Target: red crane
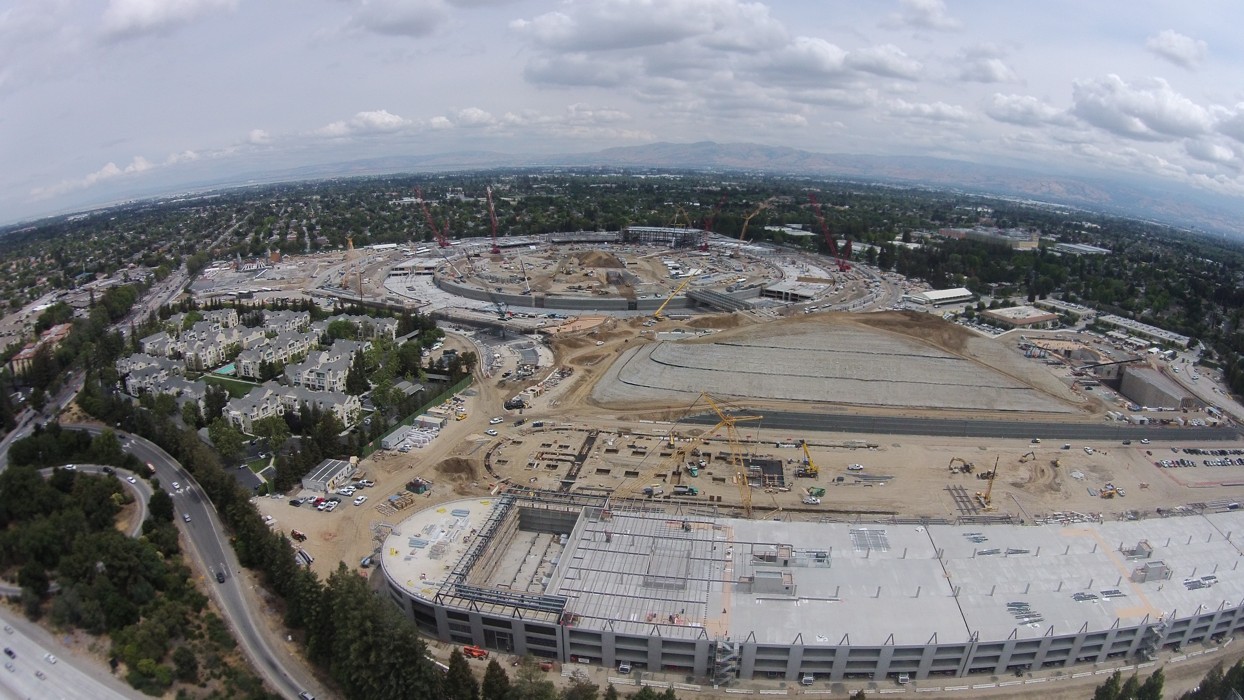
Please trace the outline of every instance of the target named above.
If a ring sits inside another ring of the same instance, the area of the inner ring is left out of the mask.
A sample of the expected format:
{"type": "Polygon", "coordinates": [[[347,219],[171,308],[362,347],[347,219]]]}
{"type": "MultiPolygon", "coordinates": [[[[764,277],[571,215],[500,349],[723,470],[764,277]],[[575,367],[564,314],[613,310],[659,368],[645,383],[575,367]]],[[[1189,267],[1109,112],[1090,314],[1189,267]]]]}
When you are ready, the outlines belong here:
{"type": "Polygon", "coordinates": [[[829,249],[830,254],[836,261],[839,271],[844,272],[852,269],[847,260],[851,253],[851,241],[847,241],[841,254],[838,248],[836,240],[829,230],[820,205],[814,194],[810,192],[808,197],[829,249]]]}
{"type": "Polygon", "coordinates": [[[426,221],[433,234],[435,239],[441,248],[446,248],[450,247],[450,243],[444,233],[438,228],[433,219],[422,192],[420,188],[416,188],[416,193],[420,202],[426,221]]]}
{"type": "Polygon", "coordinates": [[[708,243],[709,236],[712,232],[712,228],[715,220],[726,200],[726,196],[723,195],[711,214],[703,221],[703,229],[699,249],[702,252],[707,252],[709,248],[708,243]]]}
{"type": "Polygon", "coordinates": [[[492,242],[491,254],[495,255],[499,255],[501,251],[497,242],[497,218],[495,212],[491,191],[491,187],[487,187],[486,189],[489,214],[490,218],[492,242]]]}

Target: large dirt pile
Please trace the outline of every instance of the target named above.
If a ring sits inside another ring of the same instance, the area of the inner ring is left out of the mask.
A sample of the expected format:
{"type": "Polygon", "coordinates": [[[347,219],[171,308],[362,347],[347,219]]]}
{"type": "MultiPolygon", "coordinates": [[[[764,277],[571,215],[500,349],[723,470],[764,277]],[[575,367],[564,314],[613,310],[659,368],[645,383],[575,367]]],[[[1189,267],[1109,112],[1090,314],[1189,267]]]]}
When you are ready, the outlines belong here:
{"type": "Polygon", "coordinates": [[[849,321],[881,330],[893,332],[918,339],[957,354],[963,353],[969,341],[979,337],[961,326],[947,322],[935,315],[906,311],[904,312],[887,312],[871,314],[844,314],[849,321]]]}
{"type": "Polygon", "coordinates": [[[572,255],[579,263],[582,267],[603,268],[623,268],[624,266],[621,260],[611,253],[607,253],[595,250],[571,253],[572,255]]]}
{"type": "Polygon", "coordinates": [[[436,465],[435,471],[445,477],[455,481],[474,481],[477,477],[477,466],[470,460],[459,457],[451,457],[442,461],[436,465]]]}
{"type": "Polygon", "coordinates": [[[747,324],[746,320],[742,315],[735,313],[728,314],[717,314],[705,316],[699,316],[691,319],[686,322],[687,326],[695,328],[720,329],[728,329],[737,328],[747,324]]]}

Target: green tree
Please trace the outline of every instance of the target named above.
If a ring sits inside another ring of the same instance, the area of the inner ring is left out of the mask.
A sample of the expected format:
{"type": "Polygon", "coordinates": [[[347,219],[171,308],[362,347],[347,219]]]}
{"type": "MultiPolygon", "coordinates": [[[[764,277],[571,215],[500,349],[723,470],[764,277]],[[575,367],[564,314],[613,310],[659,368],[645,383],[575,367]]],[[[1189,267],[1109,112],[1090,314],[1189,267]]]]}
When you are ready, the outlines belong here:
{"type": "Polygon", "coordinates": [[[619,700],[619,694],[615,686],[611,683],[607,684],[603,697],[603,700],[619,700]]]}
{"type": "Polygon", "coordinates": [[[181,415],[183,423],[189,428],[196,429],[203,426],[203,417],[198,403],[194,401],[186,401],[181,408],[181,415]]]}
{"type": "Polygon", "coordinates": [[[580,672],[576,672],[570,680],[570,684],[561,690],[560,700],[597,700],[599,696],[599,687],[589,681],[587,677],[580,672]]]}
{"type": "Polygon", "coordinates": [[[547,674],[540,669],[539,663],[532,655],[526,655],[520,660],[518,669],[510,691],[510,697],[514,700],[554,700],[557,696],[557,690],[555,684],[547,678],[547,674]]]}
{"type": "Polygon", "coordinates": [[[1105,682],[1096,688],[1093,696],[1093,700],[1118,700],[1122,684],[1120,671],[1115,671],[1105,682]]]}
{"type": "Polygon", "coordinates": [[[230,399],[230,395],[226,389],[216,384],[208,384],[206,389],[204,398],[203,419],[205,422],[210,423],[221,417],[224,408],[230,399]]]}
{"type": "Polygon", "coordinates": [[[344,319],[338,319],[329,323],[326,333],[330,339],[334,340],[338,339],[359,340],[359,326],[351,321],[344,319]]]}
{"type": "Polygon", "coordinates": [[[366,392],[370,386],[367,379],[364,352],[360,349],[355,353],[345,381],[345,392],[352,395],[360,395],[366,392]]]}
{"type": "Polygon", "coordinates": [[[458,648],[454,648],[449,658],[448,667],[443,686],[443,697],[447,700],[479,700],[480,691],[479,686],[470,668],[468,661],[458,648]]]}
{"type": "Polygon", "coordinates": [[[187,683],[195,683],[198,681],[199,669],[198,661],[193,651],[188,646],[180,645],[174,651],[172,657],[175,673],[178,680],[187,683]]]}
{"type": "Polygon", "coordinates": [[[149,500],[148,506],[148,510],[150,518],[158,522],[172,522],[174,515],[174,507],[172,498],[165,489],[156,488],[149,500]]]}
{"type": "Polygon", "coordinates": [[[255,436],[268,438],[274,452],[278,451],[288,441],[292,434],[287,423],[281,416],[269,416],[253,423],[252,431],[255,436]]]}
{"type": "Polygon", "coordinates": [[[242,453],[244,439],[242,433],[235,428],[223,418],[217,418],[208,425],[208,433],[214,447],[226,461],[232,462],[237,460],[242,453]]]}
{"type": "Polygon", "coordinates": [[[480,696],[481,700],[509,700],[511,684],[508,675],[495,658],[489,660],[483,679],[480,696]]]}
{"type": "Polygon", "coordinates": [[[1164,687],[1164,673],[1163,669],[1159,667],[1141,685],[1135,696],[1135,700],[1162,700],[1164,687]]]}

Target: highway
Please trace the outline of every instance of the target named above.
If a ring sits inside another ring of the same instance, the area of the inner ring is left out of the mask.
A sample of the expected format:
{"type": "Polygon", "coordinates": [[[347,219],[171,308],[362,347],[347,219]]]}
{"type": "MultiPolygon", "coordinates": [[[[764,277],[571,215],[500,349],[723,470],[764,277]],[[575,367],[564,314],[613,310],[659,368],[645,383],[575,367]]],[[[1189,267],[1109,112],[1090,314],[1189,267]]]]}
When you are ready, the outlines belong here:
{"type": "Polygon", "coordinates": [[[4,609],[0,609],[0,617],[5,625],[0,636],[0,643],[6,649],[12,651],[15,658],[5,656],[0,659],[6,666],[0,673],[0,698],[63,698],[67,700],[127,700],[146,697],[99,667],[96,661],[79,659],[72,651],[66,652],[46,630],[4,609]],[[50,652],[58,660],[54,663],[46,656],[50,652]]]}
{"type": "MultiPolygon", "coordinates": [[[[143,438],[117,430],[125,450],[140,460],[153,466],[161,485],[168,490],[175,481],[181,484],[181,490],[172,494],[177,517],[175,521],[185,536],[186,552],[207,575],[204,581],[209,593],[216,602],[251,665],[270,687],[285,697],[296,698],[299,692],[307,690],[320,697],[327,695],[303,664],[281,641],[266,633],[267,626],[252,613],[251,606],[261,604],[247,594],[248,580],[239,576],[241,568],[231,548],[220,534],[225,531],[214,507],[191,476],[179,463],[157,446],[143,438]],[[217,573],[224,575],[224,582],[217,583],[217,573]],[[188,523],[181,518],[184,514],[191,515],[188,523]]],[[[100,426],[66,425],[66,429],[79,429],[96,435],[104,430],[100,426]]]]}
{"type": "MultiPolygon", "coordinates": [[[[786,412],[765,412],[762,422],[743,425],[745,432],[754,425],[754,430],[803,432],[807,431],[866,434],[1016,439],[1046,438],[1062,440],[1093,441],[1112,441],[1148,439],[1152,441],[1191,443],[1234,440],[1240,437],[1239,431],[1233,428],[1181,427],[1159,427],[1052,422],[870,416],[837,414],[786,412]]],[[[686,417],[684,423],[715,425],[719,420],[715,413],[686,417]]]]}

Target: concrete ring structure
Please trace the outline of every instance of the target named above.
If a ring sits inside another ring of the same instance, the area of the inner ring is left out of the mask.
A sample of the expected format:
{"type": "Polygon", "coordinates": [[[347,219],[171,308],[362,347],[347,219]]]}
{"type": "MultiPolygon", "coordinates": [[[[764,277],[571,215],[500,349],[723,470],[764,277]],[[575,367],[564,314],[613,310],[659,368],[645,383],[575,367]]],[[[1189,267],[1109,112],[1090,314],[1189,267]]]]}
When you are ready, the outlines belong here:
{"type": "Polygon", "coordinates": [[[1050,522],[1035,526],[916,521],[829,523],[756,521],[721,517],[713,508],[533,491],[513,491],[494,498],[456,501],[412,514],[387,536],[380,559],[388,595],[425,633],[443,641],[559,660],[671,672],[716,684],[755,678],[831,680],[1003,674],[1119,659],[1144,660],[1165,649],[1221,639],[1244,630],[1244,573],[1238,570],[1244,515],[1235,504],[1221,504],[1221,512],[1121,522],[1050,522]]]}

